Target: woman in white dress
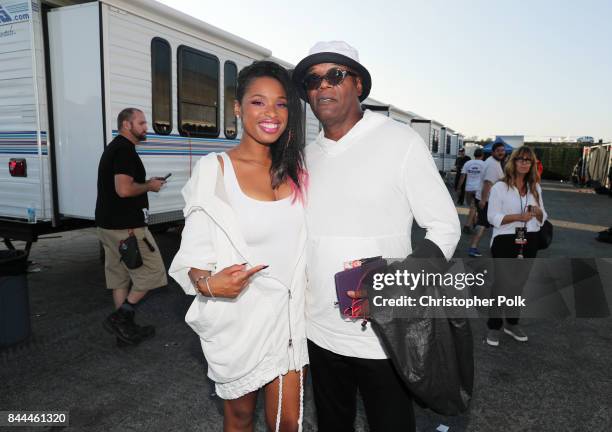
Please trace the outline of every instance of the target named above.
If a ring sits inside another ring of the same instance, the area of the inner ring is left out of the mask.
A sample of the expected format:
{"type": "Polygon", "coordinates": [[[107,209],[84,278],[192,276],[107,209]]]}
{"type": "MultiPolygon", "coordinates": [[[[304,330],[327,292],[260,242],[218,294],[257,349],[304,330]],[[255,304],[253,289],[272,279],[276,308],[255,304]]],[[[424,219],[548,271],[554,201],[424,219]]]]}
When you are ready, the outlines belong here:
{"type": "Polygon", "coordinates": [[[304,252],[306,241],[303,208],[307,178],[303,158],[304,140],[302,107],[286,70],[276,63],[259,60],[239,73],[235,114],[242,119],[243,133],[239,145],[225,153],[207,155],[198,162],[189,181],[183,189],[185,225],[180,248],[171,265],[170,274],[187,293],[197,296],[186,314],[186,321],[199,336],[208,367],[208,376],[215,382],[217,394],[224,399],[224,431],[252,431],[258,389],[264,390],[266,424],[270,430],[294,431],[301,430],[303,407],[303,388],[305,368],[308,362],[304,321],[305,260],[304,252]]]}

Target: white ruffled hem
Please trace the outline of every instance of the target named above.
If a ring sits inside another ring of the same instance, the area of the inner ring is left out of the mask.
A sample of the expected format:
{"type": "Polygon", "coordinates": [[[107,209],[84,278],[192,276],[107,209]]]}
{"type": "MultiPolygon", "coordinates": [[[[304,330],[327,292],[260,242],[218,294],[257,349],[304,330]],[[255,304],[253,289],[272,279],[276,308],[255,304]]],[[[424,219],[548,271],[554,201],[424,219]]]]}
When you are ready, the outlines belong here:
{"type": "MultiPolygon", "coordinates": [[[[221,398],[227,400],[236,399],[261,388],[281,375],[285,376],[288,372],[288,360],[286,357],[281,359],[275,359],[275,361],[262,361],[256,368],[246,375],[239,379],[226,383],[215,383],[216,394],[221,398]]],[[[301,351],[301,357],[299,361],[299,366],[294,369],[299,370],[309,363],[306,343],[304,340],[304,346],[301,351]]]]}

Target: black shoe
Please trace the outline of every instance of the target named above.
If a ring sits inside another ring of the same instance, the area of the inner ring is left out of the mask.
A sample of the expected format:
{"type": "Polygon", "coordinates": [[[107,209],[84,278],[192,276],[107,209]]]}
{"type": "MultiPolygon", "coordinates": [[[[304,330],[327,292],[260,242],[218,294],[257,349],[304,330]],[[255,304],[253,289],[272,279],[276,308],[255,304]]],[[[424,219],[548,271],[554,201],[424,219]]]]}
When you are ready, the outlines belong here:
{"type": "Polygon", "coordinates": [[[122,309],[118,309],[109,315],[103,322],[104,328],[110,333],[114,334],[123,342],[130,345],[136,345],[142,341],[142,336],[136,327],[133,322],[133,314],[131,315],[122,309]]]}
{"type": "MultiPolygon", "coordinates": [[[[136,329],[140,337],[140,342],[144,341],[144,340],[154,336],[155,334],[155,327],[151,325],[140,326],[136,325],[136,329]]],[[[134,344],[128,343],[117,337],[116,342],[117,347],[122,348],[131,346],[135,346],[134,344]]]]}
{"type": "Polygon", "coordinates": [[[151,325],[146,325],[142,326],[135,324],[142,339],[143,340],[153,337],[155,334],[155,327],[151,325]]]}
{"type": "Polygon", "coordinates": [[[134,318],[135,314],[134,311],[125,311],[126,316],[128,320],[131,324],[135,328],[137,333],[140,335],[142,340],[155,336],[155,327],[151,325],[144,325],[142,326],[135,323],[134,318]]]}

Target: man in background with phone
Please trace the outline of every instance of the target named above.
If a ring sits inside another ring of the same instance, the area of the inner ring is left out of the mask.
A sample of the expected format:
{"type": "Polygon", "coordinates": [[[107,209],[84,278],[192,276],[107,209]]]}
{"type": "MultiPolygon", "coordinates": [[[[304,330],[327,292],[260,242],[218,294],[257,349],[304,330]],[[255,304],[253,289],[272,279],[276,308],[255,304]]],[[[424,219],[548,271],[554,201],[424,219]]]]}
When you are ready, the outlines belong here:
{"type": "Polygon", "coordinates": [[[155,329],[152,325],[140,326],[134,322],[135,307],[149,290],[164,286],[168,283],[165,268],[161,255],[154,239],[147,227],[149,206],[147,192],[158,192],[166,182],[164,178],[156,177],[146,180],[146,171],[135,147],[146,140],[147,122],[143,112],[135,108],[126,108],[119,113],[117,121],[119,133],[104,150],[99,163],[97,189],[98,193],[95,212],[97,231],[105,253],[105,272],[107,288],[112,290],[115,309],[103,322],[106,330],[116,335],[118,345],[135,345],[154,335],[155,329]],[[128,268],[121,258],[118,246],[132,235],[136,237],[139,252],[142,257],[142,265],[136,268],[128,268]]]}

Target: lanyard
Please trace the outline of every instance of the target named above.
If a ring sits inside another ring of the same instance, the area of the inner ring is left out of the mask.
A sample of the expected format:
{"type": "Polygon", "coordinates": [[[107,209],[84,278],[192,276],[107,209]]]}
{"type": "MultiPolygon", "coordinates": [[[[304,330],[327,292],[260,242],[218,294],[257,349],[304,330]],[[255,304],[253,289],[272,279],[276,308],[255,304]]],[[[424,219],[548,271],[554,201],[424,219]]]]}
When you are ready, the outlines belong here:
{"type": "MultiPolygon", "coordinates": [[[[520,208],[520,210],[521,214],[525,212],[527,210],[529,198],[529,187],[527,184],[526,186],[525,203],[524,207],[523,205],[522,196],[519,189],[517,187],[517,192],[519,196],[520,208]]],[[[527,222],[524,223],[525,227],[526,227],[527,222]]]]}
{"type": "MultiPolygon", "coordinates": [[[[523,202],[521,194],[519,189],[517,187],[517,191],[519,196],[520,207],[521,215],[526,211],[528,207],[529,195],[529,187],[527,184],[526,186],[527,191],[525,195],[525,204],[523,207],[523,202]]],[[[524,242],[519,243],[519,251],[517,257],[520,259],[524,257],[523,253],[524,251],[524,242]]],[[[527,222],[524,222],[523,226],[524,232],[525,240],[526,242],[527,226],[527,222]]]]}

